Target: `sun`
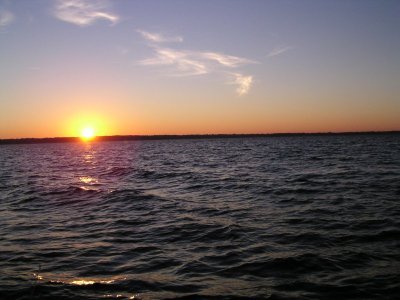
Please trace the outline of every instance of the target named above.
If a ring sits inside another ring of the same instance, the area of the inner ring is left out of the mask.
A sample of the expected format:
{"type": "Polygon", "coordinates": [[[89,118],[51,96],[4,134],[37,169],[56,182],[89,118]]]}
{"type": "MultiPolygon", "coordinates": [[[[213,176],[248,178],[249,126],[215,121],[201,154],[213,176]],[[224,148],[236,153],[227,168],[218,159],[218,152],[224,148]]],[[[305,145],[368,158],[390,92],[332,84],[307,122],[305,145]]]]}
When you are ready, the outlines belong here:
{"type": "Polygon", "coordinates": [[[81,138],[85,140],[90,140],[94,138],[95,134],[95,132],[93,128],[91,127],[85,127],[81,132],[81,138]]]}

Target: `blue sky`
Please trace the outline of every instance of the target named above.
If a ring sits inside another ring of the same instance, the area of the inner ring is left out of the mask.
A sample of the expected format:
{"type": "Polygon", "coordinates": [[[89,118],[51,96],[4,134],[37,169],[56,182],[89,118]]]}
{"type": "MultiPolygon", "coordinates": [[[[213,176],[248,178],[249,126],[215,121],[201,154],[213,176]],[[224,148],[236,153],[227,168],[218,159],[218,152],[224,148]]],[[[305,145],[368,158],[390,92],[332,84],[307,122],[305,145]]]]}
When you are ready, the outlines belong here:
{"type": "Polygon", "coordinates": [[[207,1],[53,0],[1,0],[0,6],[0,137],[47,136],[74,135],[80,123],[91,122],[104,123],[98,133],[107,134],[226,133],[245,132],[388,130],[400,130],[400,86],[400,1],[283,1],[229,0],[207,1]]]}

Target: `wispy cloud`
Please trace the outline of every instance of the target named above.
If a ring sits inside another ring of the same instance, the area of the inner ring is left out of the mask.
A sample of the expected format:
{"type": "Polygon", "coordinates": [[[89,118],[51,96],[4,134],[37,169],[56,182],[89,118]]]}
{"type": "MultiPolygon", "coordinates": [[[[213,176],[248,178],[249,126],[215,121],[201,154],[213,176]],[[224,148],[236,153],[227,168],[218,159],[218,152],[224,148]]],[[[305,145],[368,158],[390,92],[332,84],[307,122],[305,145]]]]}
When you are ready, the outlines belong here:
{"type": "Polygon", "coordinates": [[[209,60],[214,61],[224,66],[231,67],[233,68],[248,64],[256,63],[257,62],[248,59],[220,53],[214,52],[199,52],[198,55],[203,58],[209,60]]]}
{"type": "Polygon", "coordinates": [[[86,26],[91,24],[99,20],[105,20],[114,24],[120,19],[117,15],[112,13],[108,11],[109,5],[108,1],[100,0],[57,0],[54,12],[55,17],[63,21],[71,23],[77,25],[82,26],[86,26]]]}
{"type": "Polygon", "coordinates": [[[177,50],[169,48],[161,48],[155,47],[155,56],[141,61],[139,64],[151,66],[167,66],[167,65],[176,67],[173,71],[178,72],[174,75],[188,76],[206,74],[215,71],[221,67],[235,68],[245,64],[256,63],[248,59],[215,52],[188,51],[184,50],[177,50]],[[183,74],[179,73],[183,72],[183,74]]]}
{"type": "Polygon", "coordinates": [[[281,47],[283,46],[279,47],[276,47],[270,51],[267,55],[267,57],[272,57],[280,55],[288,51],[289,50],[290,50],[294,47],[288,46],[281,47]]]}
{"type": "Polygon", "coordinates": [[[235,68],[245,64],[256,63],[253,61],[248,59],[215,52],[188,51],[184,50],[177,50],[169,48],[161,48],[155,47],[155,56],[143,60],[139,62],[141,65],[152,66],[172,66],[171,75],[176,76],[189,76],[206,74],[221,71],[223,67],[235,68]]]}
{"type": "Polygon", "coordinates": [[[156,55],[151,58],[145,59],[139,62],[140,64],[150,66],[172,66],[173,68],[171,75],[176,76],[188,76],[205,74],[209,72],[208,68],[204,62],[194,58],[189,52],[176,50],[167,48],[155,48],[156,55]]]}
{"type": "Polygon", "coordinates": [[[244,95],[248,93],[253,83],[253,76],[248,75],[248,76],[238,73],[232,73],[234,80],[231,84],[233,84],[237,85],[236,93],[240,96],[244,95]]]}
{"type": "Polygon", "coordinates": [[[0,29],[7,26],[13,22],[15,18],[13,14],[10,12],[6,10],[0,10],[0,29]]]}
{"type": "Polygon", "coordinates": [[[157,43],[177,42],[183,42],[183,37],[179,36],[166,36],[160,33],[148,32],[149,31],[140,30],[140,29],[136,31],[144,38],[149,41],[157,43]]]}
{"type": "MultiPolygon", "coordinates": [[[[227,77],[231,80],[227,83],[237,85],[237,94],[241,96],[249,92],[253,82],[253,77],[243,75],[237,72],[227,71],[257,62],[250,59],[226,54],[218,52],[185,50],[162,47],[158,44],[167,41],[178,41],[176,37],[173,39],[164,37],[160,35],[147,32],[148,31],[138,30],[142,37],[149,41],[157,44],[152,44],[148,45],[153,49],[153,56],[139,61],[139,65],[158,67],[164,67],[167,71],[169,76],[192,76],[209,74],[214,73],[220,73],[227,77]]],[[[182,37],[179,41],[183,41],[182,37]]]]}

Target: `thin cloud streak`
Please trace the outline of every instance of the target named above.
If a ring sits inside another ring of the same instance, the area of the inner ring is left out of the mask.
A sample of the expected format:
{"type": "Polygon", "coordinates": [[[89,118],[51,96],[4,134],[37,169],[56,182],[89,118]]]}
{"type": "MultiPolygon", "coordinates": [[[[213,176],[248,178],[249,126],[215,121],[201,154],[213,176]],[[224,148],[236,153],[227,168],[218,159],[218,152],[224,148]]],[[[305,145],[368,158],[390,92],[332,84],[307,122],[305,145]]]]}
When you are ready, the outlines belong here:
{"type": "Polygon", "coordinates": [[[224,66],[230,67],[233,68],[243,65],[256,63],[257,62],[248,59],[229,55],[227,55],[215,52],[198,52],[198,55],[203,58],[209,60],[214,61],[224,66]]]}
{"type": "Polygon", "coordinates": [[[0,10],[0,28],[5,27],[12,23],[15,19],[14,15],[10,12],[6,10],[0,10]]]}
{"type": "Polygon", "coordinates": [[[207,66],[202,62],[192,58],[189,53],[183,51],[179,51],[167,48],[155,48],[156,56],[151,58],[145,59],[139,62],[141,65],[152,66],[171,66],[175,67],[173,76],[188,76],[205,74],[209,72],[207,66]]]}
{"type": "Polygon", "coordinates": [[[81,26],[87,26],[99,20],[105,20],[110,22],[114,25],[120,18],[116,15],[106,11],[108,7],[108,1],[90,0],[58,0],[54,10],[54,16],[60,20],[81,26]]]}
{"type": "Polygon", "coordinates": [[[138,29],[137,31],[142,37],[151,42],[160,43],[176,42],[180,43],[183,42],[183,37],[179,36],[165,36],[159,33],[154,33],[138,29]]]}
{"type": "Polygon", "coordinates": [[[280,55],[288,51],[289,50],[290,50],[294,47],[286,46],[284,47],[277,47],[272,50],[268,53],[267,57],[272,57],[280,55]]]}

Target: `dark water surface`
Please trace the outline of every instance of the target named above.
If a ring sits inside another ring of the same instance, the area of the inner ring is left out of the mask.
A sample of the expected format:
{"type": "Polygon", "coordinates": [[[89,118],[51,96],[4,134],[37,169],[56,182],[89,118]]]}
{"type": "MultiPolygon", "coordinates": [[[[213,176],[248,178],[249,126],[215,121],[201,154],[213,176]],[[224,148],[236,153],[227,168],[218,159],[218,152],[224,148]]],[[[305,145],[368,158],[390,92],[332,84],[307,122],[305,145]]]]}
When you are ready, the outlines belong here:
{"type": "Polygon", "coordinates": [[[229,139],[108,142],[13,145],[0,145],[0,299],[137,299],[161,299],[172,298],[195,299],[268,299],[393,299],[400,295],[400,135],[376,135],[283,137],[229,139]]]}

